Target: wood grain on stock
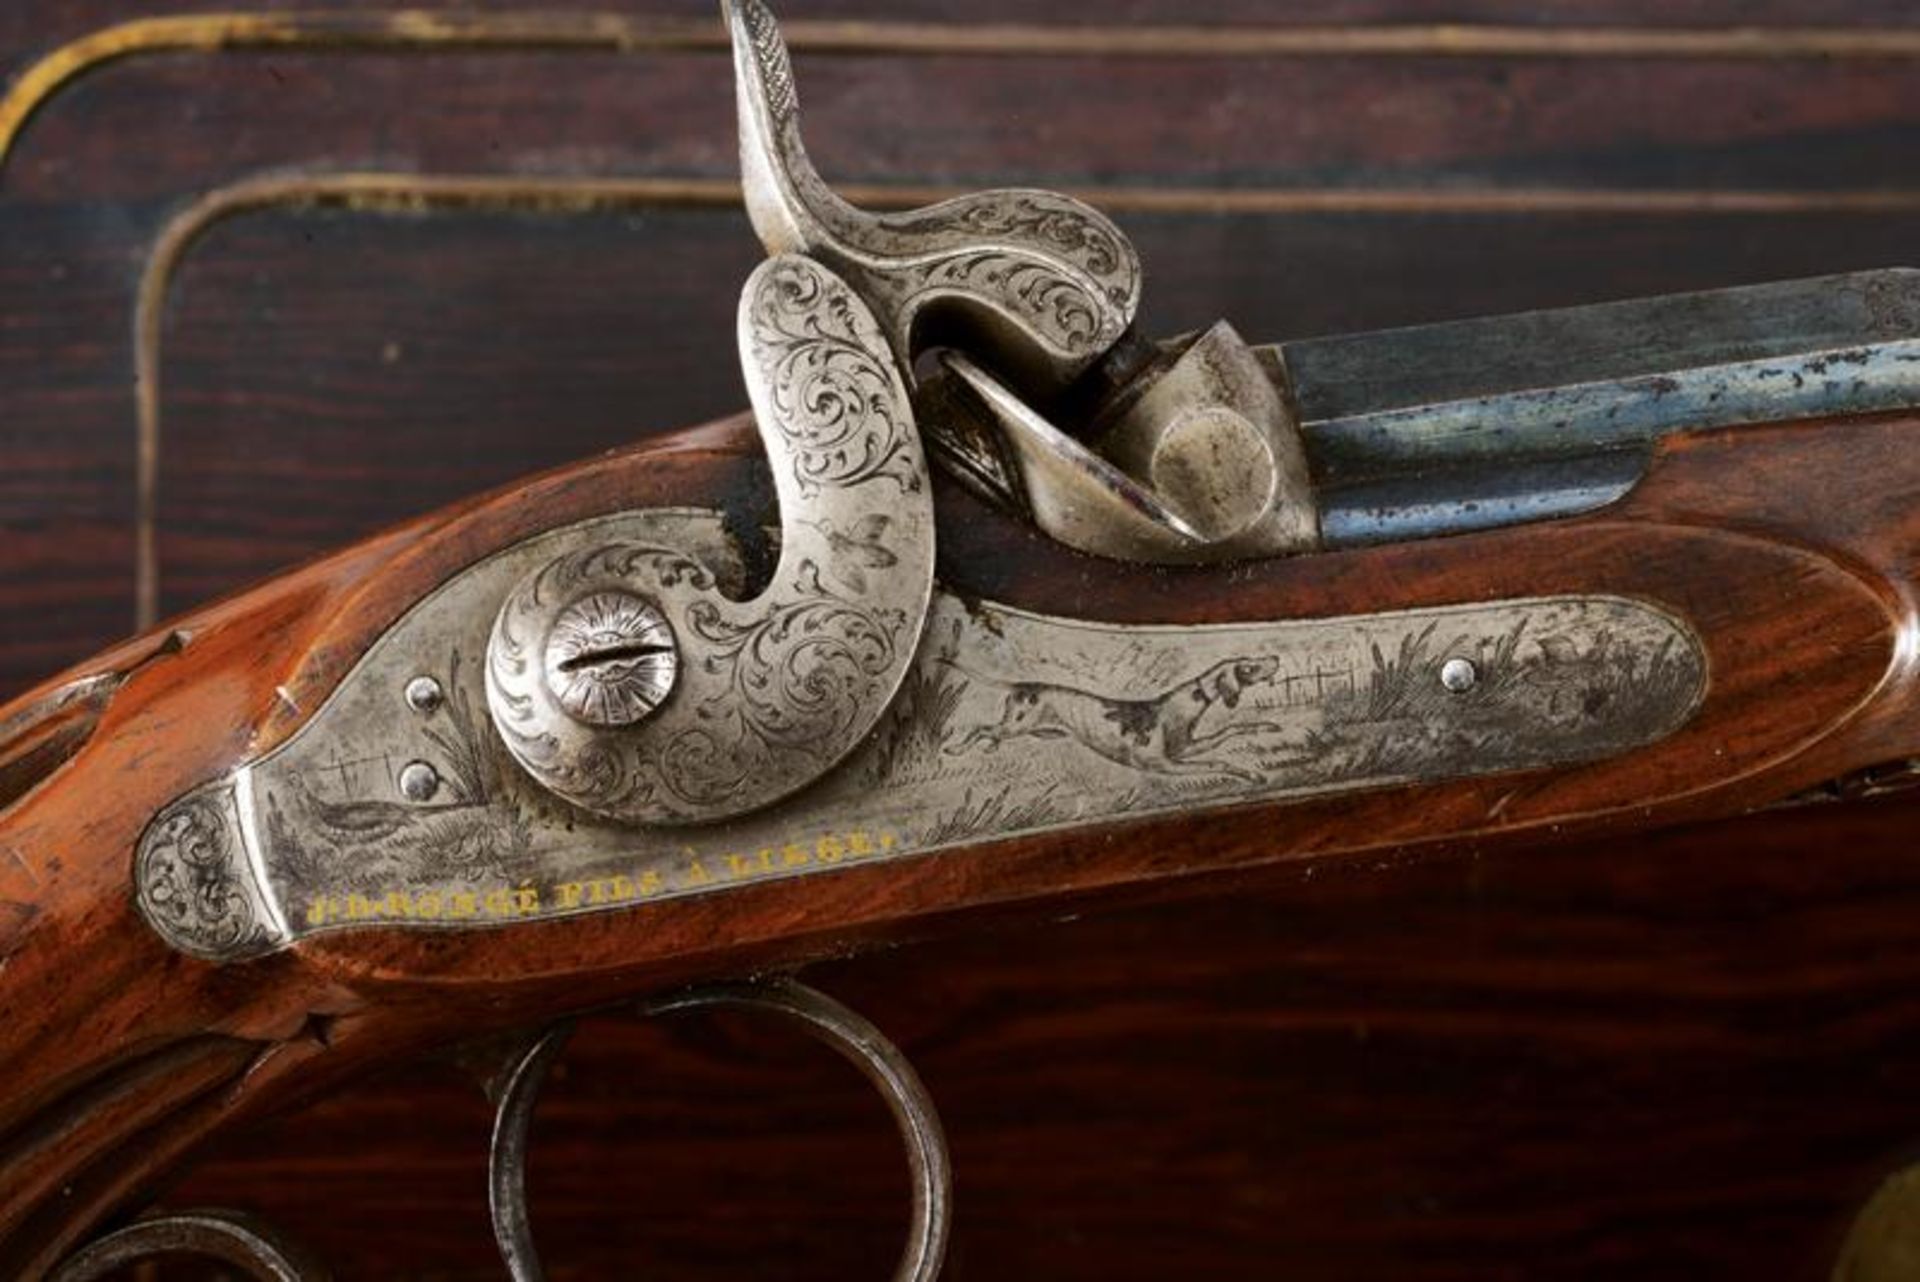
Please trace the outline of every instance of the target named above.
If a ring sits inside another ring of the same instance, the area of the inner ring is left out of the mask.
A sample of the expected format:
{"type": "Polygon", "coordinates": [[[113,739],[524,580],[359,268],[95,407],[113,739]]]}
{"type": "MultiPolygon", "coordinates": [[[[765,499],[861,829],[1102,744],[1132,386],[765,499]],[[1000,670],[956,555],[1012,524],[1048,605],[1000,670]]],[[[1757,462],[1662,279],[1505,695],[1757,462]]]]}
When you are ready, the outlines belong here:
{"type": "MultiPolygon", "coordinates": [[[[965,1277],[1648,1278],[1822,1277],[1849,1214],[1920,1138],[1911,802],[1896,801],[1383,871],[1369,858],[1344,878],[1268,876],[1259,895],[1201,897],[1065,927],[1010,929],[831,965],[818,978],[901,1039],[933,1085],[956,1141],[963,1203],[952,1276],[965,1277]]],[[[1568,57],[958,58],[801,58],[810,137],[834,180],[970,187],[1010,182],[1159,188],[1184,208],[1120,215],[1147,255],[1149,328],[1166,333],[1228,315],[1251,337],[1287,336],[1911,262],[1920,232],[1910,190],[1920,67],[1896,57],[1579,57],[1568,57]],[[1725,192],[1776,193],[1772,211],[1726,212],[1725,192]],[[1217,213],[1223,188],[1268,205],[1217,213]],[[1651,192],[1638,213],[1601,197],[1651,192]]],[[[735,407],[730,290],[755,257],[742,219],[717,206],[571,216],[258,212],[211,228],[169,284],[162,362],[161,590],[169,614],[487,486],[735,407]]],[[[158,231],[194,198],[267,170],[359,169],[729,179],[731,98],[715,59],[519,53],[406,57],[283,51],[130,58],[73,83],[40,109],[0,169],[0,684],[15,692],[123,636],[132,613],[134,293],[158,231]]],[[[726,1056],[694,1025],[589,1040],[582,1098],[559,1098],[535,1147],[535,1217],[561,1277],[703,1277],[880,1275],[899,1227],[898,1158],[861,1088],[785,1041],[726,1056]]],[[[252,1134],[176,1194],[264,1210],[321,1244],[346,1278],[497,1277],[483,1219],[478,1104],[418,1070],[252,1134]]],[[[1103,24],[1494,22],[1535,27],[1912,26],[1906,0],[1708,1],[1130,0],[1100,10],[1103,24]]],[[[23,0],[0,7],[0,70],[113,21],[207,7],[184,0],[23,0]]],[[[1085,23],[1085,5],[789,0],[782,16],[1085,23]]],[[[257,1052],[244,1042],[207,1044],[189,1095],[257,1052]]],[[[607,0],[594,8],[706,18],[707,0],[607,0]]]]}
{"type": "Polygon", "coordinates": [[[1672,444],[1635,495],[1608,512],[1574,522],[1219,570],[1175,573],[1091,563],[945,494],[941,573],[955,590],[1082,617],[1145,622],[1215,622],[1339,614],[1525,595],[1596,591],[1653,600],[1686,616],[1705,643],[1712,686],[1695,719],[1668,740],[1611,762],[1116,827],[1034,838],[584,919],[448,934],[370,932],[320,939],[258,963],[215,968],[171,953],[137,920],[128,895],[135,838],[164,802],[285,739],[386,625],[450,572],[538,530],[622,507],[711,503],[752,522],[768,517],[751,430],[738,420],[559,473],[411,526],[181,621],[105,662],[127,673],[85,744],[51,778],[0,815],[0,892],[10,907],[0,999],[0,1058],[10,1066],[10,1092],[1,1102],[0,1275],[30,1276],[205,1133],[379,1062],[671,982],[815,959],[1004,911],[1057,914],[1103,892],[1154,892],[1157,881],[1256,868],[1312,855],[1394,854],[1438,843],[1497,843],[1535,832],[1634,831],[1660,821],[1734,813],[1850,770],[1920,753],[1920,693],[1912,686],[1910,584],[1920,572],[1920,463],[1910,446],[1920,421],[1898,416],[1717,433],[1672,444]]]}
{"type": "MultiPolygon", "coordinates": [[[[1027,929],[987,930],[811,968],[808,979],[874,1016],[912,1059],[947,1116],[958,1179],[954,1278],[1185,1279],[1703,1279],[1825,1279],[1850,1216],[1920,1132],[1907,1066],[1920,1051],[1912,998],[1920,972],[1910,933],[1920,896],[1910,845],[1885,840],[1920,823],[1912,796],[1465,859],[1421,861],[1385,871],[1370,859],[1269,876],[1261,893],[1207,894],[1027,929]]],[[[576,1282],[648,1273],[664,1278],[885,1278],[904,1223],[902,1157],[876,1096],[832,1054],[763,1022],[611,1020],[587,1026],[542,1105],[531,1163],[533,1216],[554,1277],[576,1282]]],[[[347,1278],[496,1277],[483,1202],[487,1109],[469,1082],[447,1065],[425,1062],[239,1136],[174,1190],[169,1204],[256,1206],[324,1247],[347,1278]]]]}

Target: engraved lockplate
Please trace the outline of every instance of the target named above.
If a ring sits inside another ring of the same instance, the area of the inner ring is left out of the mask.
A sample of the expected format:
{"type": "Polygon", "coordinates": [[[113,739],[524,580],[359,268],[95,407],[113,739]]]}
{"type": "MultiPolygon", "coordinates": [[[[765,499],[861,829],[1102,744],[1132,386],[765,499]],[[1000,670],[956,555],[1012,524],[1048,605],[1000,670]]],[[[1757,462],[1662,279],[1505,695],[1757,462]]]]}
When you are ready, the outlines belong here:
{"type": "Polygon", "coordinates": [[[818,875],[992,839],[1122,819],[1603,759],[1664,737],[1690,718],[1706,687],[1705,656],[1689,628],[1659,607],[1613,596],[1551,597],[1333,619],[1204,626],[1127,626],[1053,618],[936,592],[913,670],[873,735],[833,773],[774,809],[695,827],[638,827],[589,816],[542,789],[507,754],[488,718],[482,666],[491,624],[506,594],[530,571],[588,540],[670,538],[697,552],[723,589],[738,589],[741,572],[716,514],[674,509],[609,518],[538,537],[468,569],[424,600],[377,642],[308,725],[272,754],[162,811],[143,840],[138,866],[141,904],[158,929],[183,950],[223,960],[261,953],[311,933],[351,927],[470,928],[720,893],[747,882],[818,875]],[[405,692],[426,676],[446,697],[418,708],[405,692]],[[409,769],[440,781],[425,801],[400,785],[409,769]]]}

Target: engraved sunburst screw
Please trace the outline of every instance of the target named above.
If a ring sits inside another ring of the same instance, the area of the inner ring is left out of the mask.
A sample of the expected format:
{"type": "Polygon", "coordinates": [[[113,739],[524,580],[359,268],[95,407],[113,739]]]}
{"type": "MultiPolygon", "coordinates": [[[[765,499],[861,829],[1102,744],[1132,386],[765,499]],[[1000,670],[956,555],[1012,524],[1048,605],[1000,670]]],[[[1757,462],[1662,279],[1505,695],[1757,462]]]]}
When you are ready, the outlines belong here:
{"type": "Polygon", "coordinates": [[[579,598],[560,611],[549,630],[543,656],[544,677],[551,693],[570,716],[587,725],[614,728],[632,725],[644,719],[662,704],[673,687],[678,668],[677,648],[670,626],[651,602],[632,593],[604,589],[579,598]]]}

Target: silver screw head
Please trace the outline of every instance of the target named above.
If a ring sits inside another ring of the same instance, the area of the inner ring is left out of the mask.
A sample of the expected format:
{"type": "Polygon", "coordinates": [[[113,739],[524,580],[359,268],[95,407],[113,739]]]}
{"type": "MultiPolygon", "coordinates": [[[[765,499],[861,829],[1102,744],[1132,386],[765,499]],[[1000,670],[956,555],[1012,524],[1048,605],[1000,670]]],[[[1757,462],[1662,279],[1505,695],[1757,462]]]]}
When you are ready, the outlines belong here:
{"type": "Polygon", "coordinates": [[[1471,660],[1459,656],[1446,661],[1442,666],[1440,672],[1440,681],[1444,689],[1451,693],[1460,694],[1470,691],[1479,683],[1479,673],[1477,667],[1471,660]]]}
{"type": "Polygon", "coordinates": [[[436,710],[444,703],[444,691],[436,679],[426,676],[418,676],[409,681],[404,690],[404,698],[409,707],[416,712],[426,714],[436,710]]]}
{"type": "Polygon", "coordinates": [[[431,800],[438,792],[441,780],[437,770],[428,763],[415,760],[404,765],[398,775],[398,784],[401,794],[409,801],[424,803],[431,800]]]}
{"type": "Polygon", "coordinates": [[[542,669],[549,689],[566,713],[586,725],[618,728],[639,722],[660,706],[673,688],[678,666],[677,649],[671,629],[659,611],[646,599],[628,592],[604,589],[580,598],[560,611],[549,630],[542,669]]]}

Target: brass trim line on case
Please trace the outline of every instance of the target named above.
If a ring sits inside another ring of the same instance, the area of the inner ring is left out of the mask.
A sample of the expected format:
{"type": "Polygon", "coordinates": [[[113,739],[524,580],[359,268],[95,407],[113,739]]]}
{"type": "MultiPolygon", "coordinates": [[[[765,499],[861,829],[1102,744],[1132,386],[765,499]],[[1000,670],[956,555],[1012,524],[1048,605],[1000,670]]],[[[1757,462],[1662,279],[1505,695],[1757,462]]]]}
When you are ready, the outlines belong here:
{"type": "MultiPolygon", "coordinates": [[[[1555,29],[1447,24],[1376,27],[1241,27],[1171,26],[1135,29],[1024,24],[953,25],[903,22],[819,20],[789,24],[791,43],[802,51],[881,55],[907,53],[989,56],[1376,56],[1523,57],[1920,58],[1920,29],[1710,28],[1673,30],[1593,27],[1555,29]]],[[[64,87],[109,63],[153,54],[285,48],[321,51],[546,49],[615,52],[723,52],[728,40],[719,22],[593,13],[444,14],[398,10],[359,14],[234,12],[172,15],[131,20],[79,36],[32,63],[0,97],[0,172],[29,120],[64,87]]],[[[676,205],[718,208],[738,202],[737,183],[703,179],[563,180],[353,174],[322,177],[248,180],[209,192],[164,228],[142,279],[136,317],[137,482],[136,619],[143,629],[158,617],[158,572],[155,530],[159,449],[159,328],[166,289],[187,247],[213,224],[246,211],[305,204],[399,213],[458,208],[567,214],[676,205]]],[[[1877,190],[1821,192],[1529,188],[1499,190],[1158,188],[1135,186],[1082,192],[1115,212],[1220,214],[1429,213],[1789,214],[1811,212],[1903,212],[1920,209],[1920,193],[1877,190]]],[[[877,208],[908,208],[954,195],[952,190],[903,186],[849,189],[853,199],[877,208]]]]}
{"type": "MultiPolygon", "coordinates": [[[[1369,26],[1230,26],[1174,25],[1121,29],[1092,26],[994,23],[965,26],[884,20],[802,20],[786,25],[790,43],[797,51],[864,55],[1300,57],[1693,58],[1756,60],[1838,59],[1905,60],[1920,58],[1920,28],[1723,27],[1703,28],[1581,27],[1551,28],[1489,24],[1420,24],[1369,26]]],[[[589,12],[458,14],[397,10],[376,13],[220,12],[141,18],[97,29],[61,45],[27,67],[0,98],[0,166],[30,118],[67,84],[109,63],[154,54],[256,49],[439,51],[503,49],[599,50],[614,52],[725,52],[728,37],[718,22],[589,12]]]]}
{"type": "MultiPolygon", "coordinates": [[[[524,178],[512,176],[345,172],[325,175],[256,177],[213,189],[180,212],[164,226],[143,269],[135,309],[136,478],[136,628],[144,632],[158,620],[160,571],[157,544],[158,484],[161,441],[161,354],[165,303],[175,277],[192,246],[219,223],[251,212],[331,208],[359,213],[420,214],[460,210],[574,216],[657,208],[735,209],[742,199],[738,181],[690,178],[524,178]]],[[[1106,210],[1139,214],[1306,215],[1319,213],[1376,214],[1452,214],[1777,215],[1920,212],[1920,191],[1687,190],[1524,188],[1500,189],[1247,189],[1120,187],[1077,187],[1072,193],[1106,210]]],[[[912,209],[962,194],[957,187],[863,184],[840,189],[855,204],[878,210],[912,209]]]]}

